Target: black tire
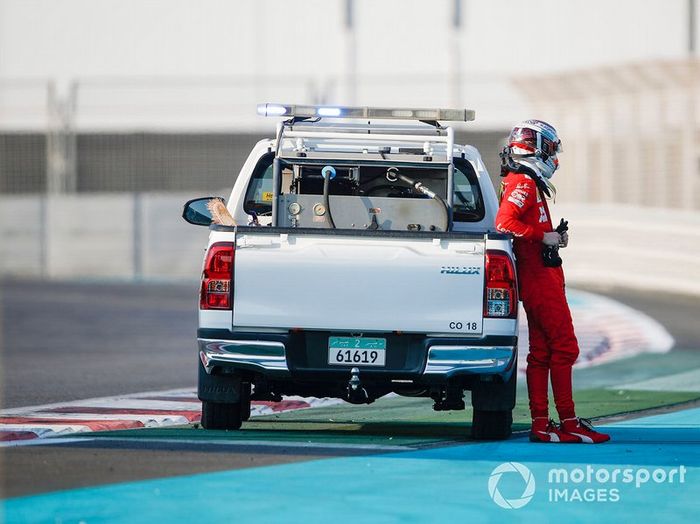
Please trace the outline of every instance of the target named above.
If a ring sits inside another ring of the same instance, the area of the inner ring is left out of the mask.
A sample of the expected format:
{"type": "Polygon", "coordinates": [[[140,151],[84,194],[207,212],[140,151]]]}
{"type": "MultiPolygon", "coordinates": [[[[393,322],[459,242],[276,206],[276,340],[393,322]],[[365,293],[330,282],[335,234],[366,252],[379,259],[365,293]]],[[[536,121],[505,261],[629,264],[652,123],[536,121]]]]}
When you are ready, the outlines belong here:
{"type": "Polygon", "coordinates": [[[250,417],[251,411],[251,383],[242,383],[241,396],[241,421],[248,421],[250,417]]]}
{"type": "Polygon", "coordinates": [[[512,433],[512,410],[502,411],[485,411],[474,409],[472,421],[471,433],[473,440],[504,440],[509,438],[512,433]]]}
{"type": "Polygon", "coordinates": [[[517,360],[513,371],[507,382],[501,382],[495,379],[488,382],[478,381],[473,387],[471,393],[471,400],[472,406],[475,410],[490,411],[510,411],[515,407],[516,399],[517,377],[517,360]]]}
{"type": "Polygon", "coordinates": [[[242,422],[242,408],[241,403],[219,403],[208,401],[202,401],[202,413],[201,424],[203,428],[215,430],[235,430],[240,429],[242,422]]]}

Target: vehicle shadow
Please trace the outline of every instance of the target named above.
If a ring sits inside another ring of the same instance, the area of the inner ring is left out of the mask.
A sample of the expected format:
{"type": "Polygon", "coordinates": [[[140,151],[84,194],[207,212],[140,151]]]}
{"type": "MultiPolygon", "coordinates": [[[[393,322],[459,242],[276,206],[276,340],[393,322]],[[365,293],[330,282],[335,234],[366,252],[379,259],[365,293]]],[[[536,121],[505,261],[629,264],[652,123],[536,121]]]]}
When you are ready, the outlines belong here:
{"type": "MultiPolygon", "coordinates": [[[[303,420],[258,420],[249,424],[244,423],[243,430],[252,436],[257,432],[263,432],[267,433],[273,431],[278,435],[306,435],[321,438],[336,435],[349,438],[356,437],[380,437],[387,440],[397,437],[406,437],[419,439],[471,441],[471,423],[459,421],[450,422],[392,421],[372,422],[336,421],[305,419],[303,420]]],[[[525,424],[513,424],[513,432],[524,432],[529,426],[525,424]]]]}

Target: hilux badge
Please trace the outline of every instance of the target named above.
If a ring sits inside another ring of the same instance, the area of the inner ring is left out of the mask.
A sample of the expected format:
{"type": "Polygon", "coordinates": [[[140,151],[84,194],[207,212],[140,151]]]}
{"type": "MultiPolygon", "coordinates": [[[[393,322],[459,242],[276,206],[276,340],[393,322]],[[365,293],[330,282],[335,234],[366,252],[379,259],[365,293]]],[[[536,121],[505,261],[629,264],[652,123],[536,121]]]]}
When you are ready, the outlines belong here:
{"type": "Polygon", "coordinates": [[[476,275],[480,274],[481,268],[477,266],[442,266],[440,273],[443,274],[471,275],[476,275]]]}

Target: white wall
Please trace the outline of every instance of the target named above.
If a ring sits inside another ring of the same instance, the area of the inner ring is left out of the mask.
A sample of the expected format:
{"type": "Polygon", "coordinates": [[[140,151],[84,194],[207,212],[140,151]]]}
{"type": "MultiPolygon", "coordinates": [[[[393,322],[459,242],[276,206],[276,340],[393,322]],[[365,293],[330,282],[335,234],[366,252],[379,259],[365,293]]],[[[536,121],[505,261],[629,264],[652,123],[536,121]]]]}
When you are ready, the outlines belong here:
{"type": "MultiPolygon", "coordinates": [[[[0,197],[0,276],[44,276],[60,279],[107,279],[198,280],[209,229],[186,224],[181,218],[182,204],[192,196],[184,194],[98,195],[55,195],[45,200],[45,228],[42,232],[41,197],[0,197]],[[42,266],[42,233],[47,241],[45,259],[42,266]],[[140,224],[136,237],[134,223],[140,224]],[[134,214],[134,206],[138,206],[139,212],[134,214]]],[[[700,216],[696,213],[626,206],[576,205],[555,205],[552,209],[556,223],[561,216],[569,220],[571,243],[562,253],[567,281],[574,285],[581,283],[700,295],[700,216]]]]}
{"type": "MultiPolygon", "coordinates": [[[[0,0],[0,76],[33,76],[62,78],[109,75],[214,75],[268,73],[336,74],[344,71],[343,0],[146,0],[0,0]]],[[[685,47],[685,0],[568,0],[530,0],[521,3],[508,0],[462,0],[464,28],[460,39],[465,71],[546,72],[616,62],[683,55],[685,47]]],[[[448,32],[452,0],[356,0],[356,14],[359,72],[368,74],[442,72],[447,68],[448,32]]]]}
{"type": "Polygon", "coordinates": [[[10,197],[0,196],[0,275],[13,275],[26,277],[33,276],[41,276],[46,265],[45,252],[45,201],[34,195],[19,195],[10,197]]]}
{"type": "Polygon", "coordinates": [[[39,276],[55,279],[143,279],[159,280],[186,279],[194,281],[198,279],[209,232],[207,228],[188,225],[181,217],[183,203],[193,197],[188,194],[110,194],[43,196],[0,196],[0,275],[28,277],[39,276]]]}
{"type": "MultiPolygon", "coordinates": [[[[181,124],[220,126],[253,112],[253,103],[272,98],[285,102],[309,102],[308,89],[299,85],[313,82],[312,91],[330,91],[333,103],[428,105],[437,103],[473,107],[479,111],[476,127],[505,128],[526,114],[527,108],[509,84],[511,78],[522,73],[545,73],[624,62],[684,56],[686,43],[686,0],[527,0],[463,0],[463,29],[451,36],[450,22],[453,0],[355,0],[358,94],[354,101],[344,78],[349,69],[349,41],[343,25],[344,0],[31,0],[0,0],[0,78],[37,78],[57,80],[60,94],[76,79],[94,88],[81,90],[77,124],[88,127],[121,126],[128,128],[168,125],[174,117],[181,124]],[[196,79],[206,85],[221,79],[253,79],[253,85],[231,87],[185,97],[183,79],[196,79]],[[201,114],[186,116],[192,105],[201,110],[210,99],[226,116],[223,124],[201,114]],[[450,95],[449,84],[458,62],[464,87],[458,95],[450,95]],[[154,79],[172,89],[156,90],[141,98],[143,86],[151,90],[154,79]],[[117,79],[130,79],[133,88],[113,87],[117,79]]],[[[0,114],[4,94],[0,88],[0,114]]],[[[245,125],[261,125],[253,120],[245,125]]]]}
{"type": "Polygon", "coordinates": [[[682,211],[621,205],[566,204],[552,206],[553,218],[557,224],[562,217],[569,221],[570,233],[570,246],[561,251],[568,282],[584,283],[602,286],[618,286],[644,290],[700,295],[700,212],[682,211]]]}
{"type": "Polygon", "coordinates": [[[128,276],[131,272],[133,252],[133,199],[116,194],[114,195],[92,195],[87,198],[81,195],[68,195],[47,198],[46,232],[47,244],[47,276],[58,278],[68,278],[82,275],[92,278],[119,276],[128,276]]]}

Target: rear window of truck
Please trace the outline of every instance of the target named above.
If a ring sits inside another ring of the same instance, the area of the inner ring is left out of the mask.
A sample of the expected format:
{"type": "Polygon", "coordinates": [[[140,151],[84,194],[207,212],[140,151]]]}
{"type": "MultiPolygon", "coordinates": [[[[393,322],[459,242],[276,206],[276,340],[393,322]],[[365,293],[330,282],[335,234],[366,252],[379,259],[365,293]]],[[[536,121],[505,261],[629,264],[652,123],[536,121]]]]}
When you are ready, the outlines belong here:
{"type": "Polygon", "coordinates": [[[479,222],[485,217],[485,209],[481,192],[477,176],[470,162],[464,159],[457,158],[453,160],[455,165],[454,176],[453,215],[453,222],[479,222]]]}
{"type": "Polygon", "coordinates": [[[270,153],[261,157],[257,164],[249,183],[244,201],[244,211],[249,214],[254,213],[260,216],[271,215],[272,211],[273,185],[273,164],[274,154],[270,153]]]}
{"type": "MultiPolygon", "coordinates": [[[[337,167],[338,175],[331,185],[330,190],[331,194],[353,194],[347,182],[354,176],[351,171],[359,169],[360,182],[357,187],[358,194],[364,196],[375,196],[405,198],[426,198],[422,195],[413,194],[410,189],[399,184],[393,185],[386,183],[382,176],[388,167],[372,166],[359,166],[355,168],[337,167]]],[[[485,212],[482,196],[477,177],[472,166],[467,160],[456,158],[454,174],[453,222],[477,222],[483,219],[485,212]]],[[[244,202],[244,211],[249,214],[253,212],[259,216],[270,216],[272,211],[273,185],[273,154],[267,154],[260,159],[254,171],[248,186],[244,202]]],[[[411,177],[420,181],[444,198],[446,190],[445,175],[438,170],[417,168],[411,169],[401,168],[411,177]]],[[[302,166],[302,170],[304,182],[295,187],[295,191],[301,194],[322,194],[321,166],[302,166]]],[[[285,183],[292,172],[286,167],[283,171],[283,193],[291,190],[285,183]]]]}

